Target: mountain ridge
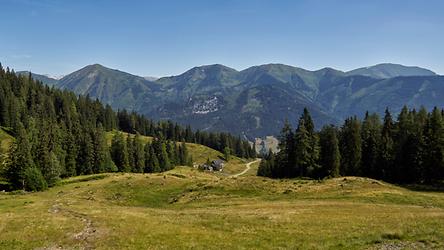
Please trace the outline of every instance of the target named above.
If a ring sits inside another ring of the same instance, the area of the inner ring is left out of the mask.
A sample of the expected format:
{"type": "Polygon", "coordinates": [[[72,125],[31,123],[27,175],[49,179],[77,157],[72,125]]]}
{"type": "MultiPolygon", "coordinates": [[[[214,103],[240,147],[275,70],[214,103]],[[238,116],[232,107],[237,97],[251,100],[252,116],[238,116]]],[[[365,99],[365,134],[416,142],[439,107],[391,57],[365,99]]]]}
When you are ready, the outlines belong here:
{"type": "Polygon", "coordinates": [[[143,77],[138,76],[118,70],[105,67],[99,64],[90,64],[60,79],[57,87],[73,91],[78,94],[87,95],[98,99],[116,108],[121,108],[125,107],[131,110],[135,110],[143,98],[148,98],[150,92],[156,87],[154,83],[144,79],[143,77]]]}
{"type": "Polygon", "coordinates": [[[360,68],[346,72],[347,75],[362,75],[369,76],[377,78],[391,78],[399,76],[416,76],[420,75],[424,76],[429,75],[437,75],[436,73],[428,69],[423,68],[416,66],[407,66],[398,64],[388,63],[381,63],[373,66],[360,68]]]}
{"type": "Polygon", "coordinates": [[[155,81],[97,64],[89,65],[60,79],[55,86],[99,99],[115,108],[132,110],[156,119],[168,119],[184,124],[189,124],[197,129],[208,130],[228,131],[252,138],[278,134],[284,120],[287,119],[295,124],[304,107],[308,107],[318,128],[326,124],[334,124],[348,116],[363,114],[366,110],[381,113],[386,106],[397,112],[405,104],[417,107],[424,105],[428,108],[435,106],[444,106],[443,86],[444,78],[427,69],[393,64],[381,64],[364,68],[377,75],[370,75],[361,68],[346,72],[327,67],[312,71],[284,64],[271,63],[252,67],[239,71],[221,64],[213,64],[194,67],[179,75],[160,78],[155,81]],[[381,73],[395,75],[389,78],[383,78],[381,73]]]}
{"type": "Polygon", "coordinates": [[[31,74],[31,77],[34,79],[42,82],[49,86],[53,86],[58,84],[59,79],[54,78],[47,75],[42,74],[38,74],[28,71],[17,71],[16,74],[21,75],[27,77],[31,74]]]}

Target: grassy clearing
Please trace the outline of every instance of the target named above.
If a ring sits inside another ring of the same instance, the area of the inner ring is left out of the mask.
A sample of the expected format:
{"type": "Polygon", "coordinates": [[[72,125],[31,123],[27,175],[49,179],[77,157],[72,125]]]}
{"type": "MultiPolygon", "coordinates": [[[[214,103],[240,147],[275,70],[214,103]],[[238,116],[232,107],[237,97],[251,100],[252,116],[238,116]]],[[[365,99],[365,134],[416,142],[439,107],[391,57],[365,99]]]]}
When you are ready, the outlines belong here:
{"type": "Polygon", "coordinates": [[[117,249],[168,249],[181,248],[214,249],[226,248],[235,249],[243,248],[264,249],[276,248],[307,249],[392,249],[444,249],[444,194],[439,192],[425,192],[413,191],[371,179],[352,177],[332,179],[324,181],[292,180],[273,180],[252,176],[229,178],[186,167],[179,167],[171,171],[159,174],[108,174],[104,177],[77,177],[45,192],[20,195],[0,194],[0,249],[30,249],[42,247],[117,249]]]}
{"type": "Polygon", "coordinates": [[[7,158],[9,149],[10,149],[11,145],[14,141],[16,139],[10,135],[9,130],[9,129],[1,127],[0,128],[0,190],[1,190],[9,185],[6,181],[2,179],[3,172],[5,171],[4,167],[5,165],[4,161],[5,162],[7,158]]]}
{"type": "Polygon", "coordinates": [[[14,140],[14,139],[5,128],[0,127],[0,153],[4,153],[8,151],[11,145],[14,140]]]}
{"type": "MultiPolygon", "coordinates": [[[[203,145],[192,143],[186,143],[189,152],[193,159],[194,164],[201,164],[206,163],[207,159],[212,160],[223,158],[223,154],[218,151],[203,145]]],[[[232,155],[232,159],[227,163],[225,165],[224,171],[221,173],[224,175],[228,175],[236,173],[241,172],[245,167],[246,160],[233,156],[232,155]]],[[[112,139],[116,132],[117,131],[107,132],[106,137],[108,144],[111,145],[112,139]]],[[[142,143],[152,142],[153,138],[148,136],[141,136],[142,143]]],[[[123,133],[125,140],[129,133],[123,133]]]]}
{"type": "MultiPolygon", "coordinates": [[[[106,132],[105,137],[107,141],[108,145],[112,145],[111,144],[112,139],[118,131],[114,130],[115,131],[106,132]]],[[[140,138],[144,144],[145,144],[149,142],[151,143],[153,139],[153,137],[145,136],[140,136],[140,138]]],[[[125,140],[126,140],[129,134],[130,133],[120,132],[121,133],[122,133],[125,140]]],[[[133,133],[132,136],[134,136],[133,133]]]]}

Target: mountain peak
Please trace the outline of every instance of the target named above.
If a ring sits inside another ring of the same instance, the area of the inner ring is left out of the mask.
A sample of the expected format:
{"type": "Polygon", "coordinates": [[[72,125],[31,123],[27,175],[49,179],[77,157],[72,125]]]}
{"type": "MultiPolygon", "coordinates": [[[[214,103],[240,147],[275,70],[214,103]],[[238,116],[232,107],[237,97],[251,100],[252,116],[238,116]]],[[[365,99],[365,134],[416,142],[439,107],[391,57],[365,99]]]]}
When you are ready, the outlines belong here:
{"type": "Polygon", "coordinates": [[[324,68],[314,71],[317,72],[324,74],[337,74],[341,75],[345,73],[344,72],[330,67],[324,67],[324,68]]]}
{"type": "Polygon", "coordinates": [[[238,71],[232,68],[230,68],[221,64],[212,64],[210,65],[205,65],[194,67],[193,68],[178,76],[179,77],[185,77],[191,79],[197,80],[200,79],[200,80],[204,79],[208,77],[221,77],[225,75],[229,75],[238,73],[238,71]]]}
{"type": "Polygon", "coordinates": [[[108,68],[100,64],[96,63],[95,64],[91,64],[84,67],[82,69],[94,70],[101,69],[110,70],[110,68],[108,68]]]}
{"type": "Polygon", "coordinates": [[[204,65],[195,67],[191,69],[192,71],[199,70],[209,71],[213,72],[222,71],[236,72],[238,71],[234,69],[221,64],[211,64],[209,65],[204,65]]]}
{"type": "Polygon", "coordinates": [[[268,63],[270,64],[266,64],[255,66],[255,67],[264,69],[268,70],[275,69],[292,69],[296,67],[280,63],[268,63]]]}
{"type": "Polygon", "coordinates": [[[134,75],[114,69],[111,69],[97,63],[95,64],[88,65],[62,78],[59,82],[59,88],[71,90],[78,94],[91,96],[97,98],[114,107],[124,107],[129,110],[132,110],[143,98],[151,93],[151,87],[154,84],[140,76],[134,75]]]}
{"type": "Polygon", "coordinates": [[[437,74],[433,71],[415,66],[407,66],[399,64],[389,63],[381,63],[372,66],[360,68],[346,72],[347,75],[362,75],[371,77],[376,78],[389,78],[401,76],[432,76],[437,74]]]}

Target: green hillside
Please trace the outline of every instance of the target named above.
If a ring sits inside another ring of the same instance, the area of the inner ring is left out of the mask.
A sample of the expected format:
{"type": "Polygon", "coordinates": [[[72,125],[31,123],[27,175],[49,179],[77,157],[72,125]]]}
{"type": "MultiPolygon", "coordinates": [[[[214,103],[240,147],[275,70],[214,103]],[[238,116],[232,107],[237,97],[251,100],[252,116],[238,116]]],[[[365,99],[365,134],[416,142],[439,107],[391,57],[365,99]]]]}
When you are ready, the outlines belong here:
{"type": "Polygon", "coordinates": [[[323,181],[295,180],[273,180],[251,176],[233,178],[220,176],[187,167],[179,167],[168,172],[155,174],[107,174],[77,177],[65,180],[63,184],[45,192],[22,194],[0,194],[0,249],[93,249],[175,249],[179,248],[208,249],[268,249],[272,248],[309,249],[442,249],[444,245],[444,193],[414,191],[369,179],[352,177],[340,178],[323,181]]]}
{"type": "Polygon", "coordinates": [[[58,83],[59,88],[71,90],[78,94],[87,95],[100,99],[104,103],[109,104],[116,108],[121,107],[132,110],[136,109],[143,103],[143,99],[151,98],[152,88],[154,84],[146,80],[142,77],[137,76],[127,73],[112,69],[106,68],[97,64],[89,65],[60,79],[58,83]]]}
{"type": "MultiPolygon", "coordinates": [[[[157,120],[171,120],[204,131],[224,131],[252,138],[278,134],[285,118],[294,123],[304,108],[308,106],[318,127],[330,124],[336,124],[346,117],[363,114],[368,111],[383,113],[387,106],[395,113],[399,112],[404,104],[417,109],[424,105],[427,109],[443,105],[441,94],[444,78],[429,70],[419,67],[385,63],[345,72],[331,68],[324,68],[313,71],[282,64],[268,64],[251,67],[240,71],[218,64],[195,67],[179,75],[159,78],[154,81],[96,64],[87,66],[60,79],[57,83],[57,87],[74,91],[77,94],[88,95],[110,105],[114,108],[132,110],[157,120]]],[[[54,84],[40,75],[35,75],[36,79],[41,79],[48,84],[54,84]]]]}
{"type": "MultiPolygon", "coordinates": [[[[186,143],[189,152],[193,159],[193,164],[197,165],[205,163],[207,159],[212,160],[223,158],[223,154],[220,152],[203,145],[192,143],[186,143]]],[[[230,174],[242,171],[244,168],[246,160],[235,156],[231,156],[231,159],[225,165],[225,167],[221,174],[230,174]]],[[[112,137],[115,135],[116,131],[106,133],[106,138],[109,145],[111,144],[112,137]]],[[[145,136],[140,136],[143,143],[152,142],[153,137],[145,136]]],[[[128,133],[123,133],[125,139],[126,137],[127,139],[128,133]]]]}

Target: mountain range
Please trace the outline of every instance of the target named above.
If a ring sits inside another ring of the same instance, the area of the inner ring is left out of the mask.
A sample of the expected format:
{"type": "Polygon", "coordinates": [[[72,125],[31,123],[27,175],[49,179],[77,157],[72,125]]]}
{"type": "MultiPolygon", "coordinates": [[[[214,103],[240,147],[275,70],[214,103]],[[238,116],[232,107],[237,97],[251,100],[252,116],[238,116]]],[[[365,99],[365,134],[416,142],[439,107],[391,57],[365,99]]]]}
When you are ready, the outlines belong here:
{"type": "MultiPolygon", "coordinates": [[[[251,67],[240,71],[218,64],[195,67],[177,76],[163,77],[158,79],[138,76],[96,64],[87,66],[58,80],[43,75],[33,74],[34,78],[54,87],[71,90],[78,94],[90,96],[110,105],[114,108],[133,110],[154,119],[169,119],[182,124],[188,124],[197,129],[206,130],[227,131],[251,138],[269,135],[277,135],[286,118],[294,125],[305,106],[309,109],[318,128],[326,124],[337,124],[345,118],[352,115],[362,116],[366,111],[382,114],[387,107],[394,113],[398,113],[404,104],[412,108],[423,106],[430,110],[435,106],[444,107],[444,77],[426,69],[386,63],[345,72],[331,68],[325,68],[313,71],[282,64],[269,64],[251,67]]],[[[25,75],[30,72],[18,72],[25,75]]]]}

